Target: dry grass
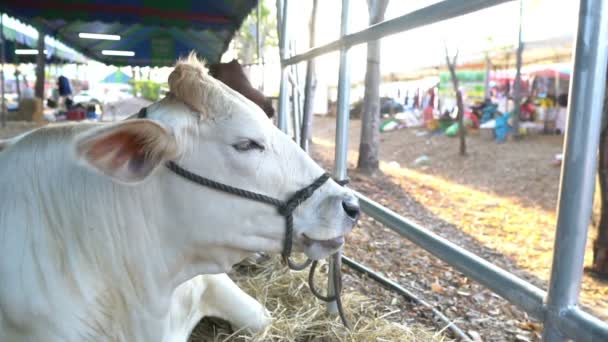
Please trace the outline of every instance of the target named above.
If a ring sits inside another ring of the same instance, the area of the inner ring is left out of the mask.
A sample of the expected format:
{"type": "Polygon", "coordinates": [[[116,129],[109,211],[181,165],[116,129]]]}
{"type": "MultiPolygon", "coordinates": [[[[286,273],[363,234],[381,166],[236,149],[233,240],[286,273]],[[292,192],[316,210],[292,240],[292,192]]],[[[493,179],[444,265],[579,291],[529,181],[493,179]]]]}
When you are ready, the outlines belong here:
{"type": "MultiPolygon", "coordinates": [[[[419,326],[406,326],[389,320],[390,313],[384,313],[372,302],[368,298],[353,292],[343,291],[343,304],[354,328],[348,332],[342,325],[339,318],[326,315],[324,303],[319,301],[310,293],[307,283],[308,271],[296,272],[290,271],[280,263],[277,257],[261,265],[252,267],[241,267],[230,275],[242,289],[263,303],[273,316],[273,323],[263,331],[253,336],[238,332],[231,333],[227,324],[215,324],[209,320],[204,320],[192,333],[191,342],[214,341],[249,341],[253,342],[268,341],[416,341],[446,341],[447,339],[439,333],[431,331],[427,328],[419,326]]],[[[319,274],[316,279],[327,279],[323,275],[319,274]]],[[[318,288],[324,288],[323,284],[318,284],[318,288]]],[[[321,272],[327,268],[323,266],[321,272]]]]}

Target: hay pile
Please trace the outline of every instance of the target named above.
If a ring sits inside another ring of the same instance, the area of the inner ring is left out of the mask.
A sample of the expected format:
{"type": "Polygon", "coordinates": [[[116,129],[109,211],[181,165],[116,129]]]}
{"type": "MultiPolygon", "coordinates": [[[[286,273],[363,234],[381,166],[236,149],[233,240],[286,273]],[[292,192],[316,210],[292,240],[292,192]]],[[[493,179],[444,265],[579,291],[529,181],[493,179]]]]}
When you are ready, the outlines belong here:
{"type": "MultiPolygon", "coordinates": [[[[268,341],[398,341],[446,341],[446,337],[420,326],[407,326],[387,320],[388,314],[382,314],[367,297],[348,291],[342,291],[343,304],[349,319],[354,327],[353,331],[347,331],[337,317],[331,317],[326,314],[324,303],[319,301],[310,293],[307,283],[308,271],[297,272],[289,271],[276,257],[259,265],[238,268],[230,275],[241,288],[262,303],[272,313],[273,324],[254,336],[239,332],[232,332],[228,324],[214,320],[204,319],[195,330],[191,337],[190,342],[241,341],[255,342],[268,341]]],[[[327,267],[321,267],[321,273],[317,275],[319,289],[326,288],[321,282],[327,280],[326,271],[327,267]]]]}

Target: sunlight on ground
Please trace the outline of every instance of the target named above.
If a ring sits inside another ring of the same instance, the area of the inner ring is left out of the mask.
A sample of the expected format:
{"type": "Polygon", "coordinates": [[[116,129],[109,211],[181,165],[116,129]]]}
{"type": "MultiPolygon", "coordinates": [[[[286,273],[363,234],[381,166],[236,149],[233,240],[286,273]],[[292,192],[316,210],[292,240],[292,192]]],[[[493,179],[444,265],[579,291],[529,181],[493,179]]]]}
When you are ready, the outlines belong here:
{"type": "MultiPolygon", "coordinates": [[[[467,186],[458,184],[446,179],[403,167],[394,162],[388,163],[380,161],[380,169],[403,189],[435,215],[445,221],[455,224],[462,231],[468,234],[487,246],[511,258],[519,267],[532,273],[539,278],[545,281],[549,280],[556,220],[556,216],[554,212],[537,207],[523,205],[515,198],[502,197],[497,194],[480,191],[467,186]]],[[[592,278],[586,276],[583,285],[582,302],[594,307],[604,316],[608,316],[608,287],[592,278]]],[[[325,149],[333,149],[334,145],[332,141],[314,138],[314,144],[325,149]]],[[[592,260],[592,240],[588,238],[585,265],[590,265],[592,260]]],[[[357,152],[350,150],[348,160],[357,160],[357,152]]]]}

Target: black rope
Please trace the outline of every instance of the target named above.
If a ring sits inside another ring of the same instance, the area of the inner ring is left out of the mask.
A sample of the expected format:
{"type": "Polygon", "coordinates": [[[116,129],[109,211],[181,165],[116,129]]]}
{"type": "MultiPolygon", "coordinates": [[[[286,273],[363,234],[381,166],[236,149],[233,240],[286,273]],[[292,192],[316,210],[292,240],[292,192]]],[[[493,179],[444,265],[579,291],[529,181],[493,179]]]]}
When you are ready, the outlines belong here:
{"type": "Polygon", "coordinates": [[[283,206],[283,202],[274,198],[265,195],[242,189],[234,187],[205,178],[197,174],[191,172],[181,167],[173,161],[167,161],[166,166],[173,172],[197,184],[215,189],[224,192],[271,205],[279,208],[283,206]]]}
{"type": "Polygon", "coordinates": [[[329,174],[325,173],[320,176],[311,184],[293,194],[287,202],[283,202],[279,200],[262,194],[234,187],[208,179],[187,170],[178,165],[174,161],[170,161],[165,164],[169,169],[178,175],[194,183],[227,193],[236,195],[245,198],[277,207],[279,214],[285,217],[286,227],[282,256],[286,264],[293,270],[304,270],[311,262],[308,260],[302,264],[296,264],[289,259],[292,251],[293,237],[293,213],[298,206],[312,196],[314,192],[319,188],[330,178],[329,174]]]}

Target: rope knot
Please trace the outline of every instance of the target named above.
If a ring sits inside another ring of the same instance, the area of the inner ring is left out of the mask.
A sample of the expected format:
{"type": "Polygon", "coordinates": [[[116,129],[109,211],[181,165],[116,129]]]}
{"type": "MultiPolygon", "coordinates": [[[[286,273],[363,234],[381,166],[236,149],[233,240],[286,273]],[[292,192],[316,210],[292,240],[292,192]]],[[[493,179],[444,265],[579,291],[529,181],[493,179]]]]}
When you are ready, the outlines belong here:
{"type": "Polygon", "coordinates": [[[291,214],[293,210],[292,208],[290,211],[290,207],[287,205],[290,203],[285,203],[277,207],[278,213],[282,216],[287,216],[291,214]]]}

